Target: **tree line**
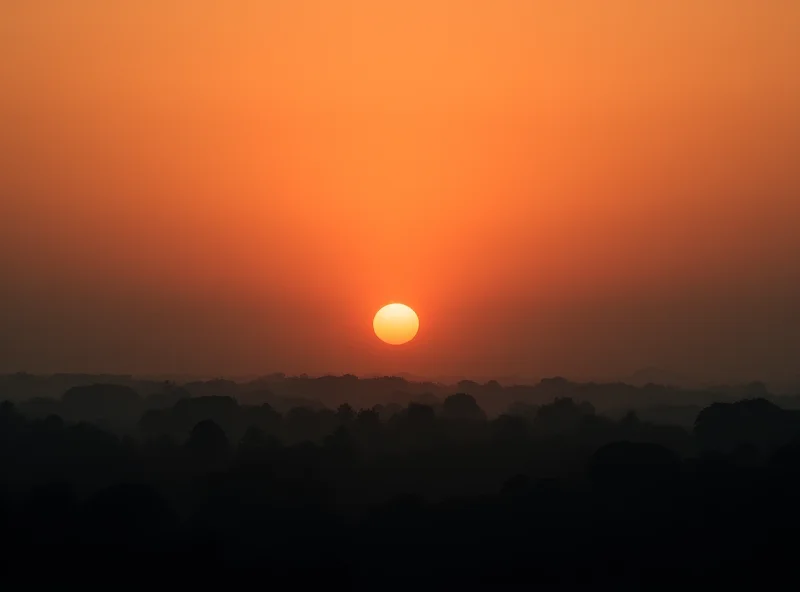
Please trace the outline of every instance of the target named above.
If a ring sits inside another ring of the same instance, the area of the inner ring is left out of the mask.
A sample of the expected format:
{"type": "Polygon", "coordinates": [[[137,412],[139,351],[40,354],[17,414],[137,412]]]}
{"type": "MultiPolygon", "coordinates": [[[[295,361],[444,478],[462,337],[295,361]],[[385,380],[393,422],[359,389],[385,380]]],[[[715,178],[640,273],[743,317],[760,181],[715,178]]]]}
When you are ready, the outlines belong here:
{"type": "Polygon", "coordinates": [[[414,401],[389,414],[373,407],[293,407],[281,413],[267,403],[244,404],[226,395],[187,396],[180,389],[166,394],[162,405],[143,411],[134,429],[114,431],[71,416],[106,417],[127,399],[133,407],[138,400],[125,386],[97,384],[70,388],[59,401],[68,416],[27,414],[20,403],[0,404],[0,520],[6,541],[14,541],[5,557],[16,563],[69,564],[87,557],[126,569],[138,566],[197,571],[197,566],[267,568],[272,572],[366,587],[385,577],[442,583],[470,582],[474,577],[524,573],[540,584],[579,585],[587,583],[642,589],[691,582],[743,581],[768,565],[774,574],[797,549],[792,530],[800,525],[800,417],[764,398],[713,403],[701,409],[690,428],[648,421],[631,412],[613,418],[597,412],[592,403],[561,396],[541,405],[519,402],[492,418],[469,393],[455,393],[432,405],[414,401]]]}

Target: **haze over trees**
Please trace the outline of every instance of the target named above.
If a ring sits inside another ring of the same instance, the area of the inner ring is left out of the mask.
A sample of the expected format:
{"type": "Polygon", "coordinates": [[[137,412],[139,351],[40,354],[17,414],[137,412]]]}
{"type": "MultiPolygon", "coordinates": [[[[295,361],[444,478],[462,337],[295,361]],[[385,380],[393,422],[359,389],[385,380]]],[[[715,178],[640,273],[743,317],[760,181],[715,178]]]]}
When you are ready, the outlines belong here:
{"type": "Polygon", "coordinates": [[[368,587],[374,577],[416,577],[442,585],[500,573],[535,573],[538,581],[577,586],[585,582],[649,589],[691,578],[706,582],[737,581],[766,559],[778,562],[796,552],[798,543],[782,534],[800,525],[800,415],[798,397],[774,397],[760,384],[700,393],[648,386],[577,384],[555,378],[530,387],[469,383],[455,385],[419,384],[395,378],[363,380],[350,376],[314,379],[277,376],[246,383],[218,380],[179,385],[118,378],[116,383],[83,378],[15,375],[2,378],[4,403],[0,406],[0,473],[3,532],[14,544],[5,557],[11,562],[66,565],[88,555],[107,566],[182,569],[198,565],[285,570],[311,578],[368,587]],[[49,389],[65,381],[75,381],[58,397],[48,397],[49,389]]]}

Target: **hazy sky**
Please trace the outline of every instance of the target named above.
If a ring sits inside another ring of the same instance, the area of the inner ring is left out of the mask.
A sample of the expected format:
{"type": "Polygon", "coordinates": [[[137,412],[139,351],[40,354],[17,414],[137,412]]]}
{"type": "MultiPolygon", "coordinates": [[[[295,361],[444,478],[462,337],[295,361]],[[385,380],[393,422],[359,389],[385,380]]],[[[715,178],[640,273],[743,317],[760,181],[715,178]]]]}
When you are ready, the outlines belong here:
{"type": "Polygon", "coordinates": [[[587,377],[625,374],[650,364],[709,378],[786,378],[800,374],[800,5],[795,0],[403,0],[263,0],[220,2],[208,0],[0,0],[0,371],[186,372],[218,375],[278,371],[587,377]],[[383,346],[372,334],[372,314],[391,300],[410,304],[421,316],[420,336],[402,349],[383,346]]]}

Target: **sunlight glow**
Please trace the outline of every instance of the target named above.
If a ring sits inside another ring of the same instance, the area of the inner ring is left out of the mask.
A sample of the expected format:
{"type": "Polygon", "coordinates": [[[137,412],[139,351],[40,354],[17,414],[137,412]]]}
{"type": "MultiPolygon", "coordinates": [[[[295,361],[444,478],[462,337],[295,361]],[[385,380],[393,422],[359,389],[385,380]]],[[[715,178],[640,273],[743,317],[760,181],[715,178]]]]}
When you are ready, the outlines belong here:
{"type": "Polygon", "coordinates": [[[419,327],[419,319],[414,310],[404,304],[392,303],[379,310],[373,319],[373,327],[376,335],[383,341],[392,345],[402,345],[412,340],[417,334],[419,327]]]}

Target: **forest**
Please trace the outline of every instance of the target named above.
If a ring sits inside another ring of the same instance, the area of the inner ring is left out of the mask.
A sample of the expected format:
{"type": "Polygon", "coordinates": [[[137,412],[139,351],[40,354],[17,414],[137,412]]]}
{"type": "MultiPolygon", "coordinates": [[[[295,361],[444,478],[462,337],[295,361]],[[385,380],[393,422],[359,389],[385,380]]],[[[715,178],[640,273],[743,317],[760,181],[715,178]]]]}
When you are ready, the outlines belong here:
{"type": "Polygon", "coordinates": [[[372,588],[407,579],[437,585],[473,582],[475,577],[522,577],[532,585],[607,585],[619,589],[655,589],[688,583],[761,582],[789,570],[798,549],[794,533],[800,524],[800,414],[795,396],[772,395],[762,383],[696,392],[654,385],[580,384],[557,378],[525,387],[465,382],[448,386],[385,378],[271,376],[248,383],[219,380],[179,383],[136,380],[124,377],[37,376],[17,374],[0,378],[0,523],[6,543],[4,557],[12,565],[72,566],[88,557],[108,568],[173,570],[198,576],[198,569],[268,569],[273,582],[310,580],[372,588]]]}

